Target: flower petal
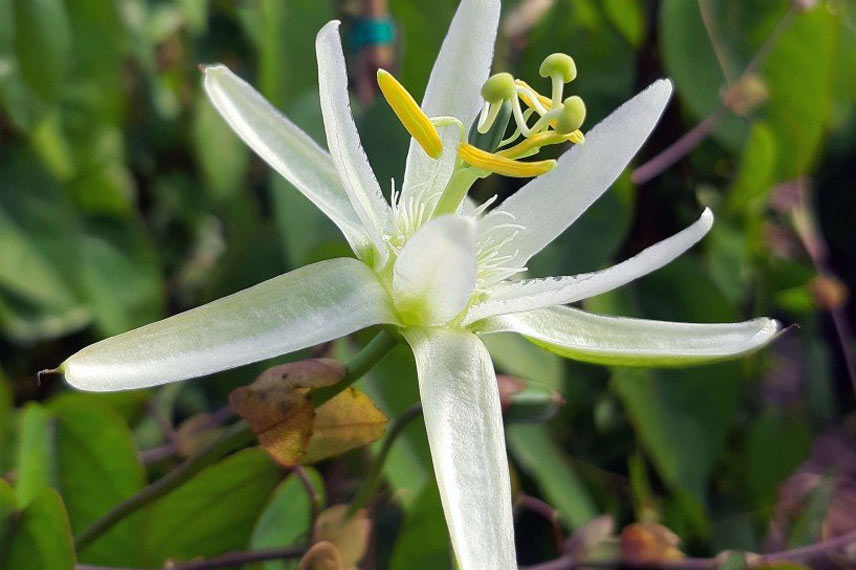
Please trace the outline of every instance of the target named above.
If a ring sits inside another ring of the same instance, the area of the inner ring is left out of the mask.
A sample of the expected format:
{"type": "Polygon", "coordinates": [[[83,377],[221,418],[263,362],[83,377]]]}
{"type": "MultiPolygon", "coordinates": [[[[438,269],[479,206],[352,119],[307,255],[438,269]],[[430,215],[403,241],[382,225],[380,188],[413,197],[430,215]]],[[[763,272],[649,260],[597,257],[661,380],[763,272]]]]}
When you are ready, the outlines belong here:
{"type": "Polygon", "coordinates": [[[553,307],[485,319],[471,327],[477,332],[486,333],[514,331],[520,333],[533,342],[552,352],[568,358],[607,365],[634,366],[674,366],[703,363],[736,357],[761,348],[775,337],[780,327],[777,321],[765,318],[730,324],[703,324],[667,322],[596,315],[568,307],[553,307]]]}
{"type": "MultiPolygon", "coordinates": [[[[492,60],[500,10],[500,0],[462,0],[453,19],[431,72],[421,107],[429,117],[452,116],[469,125],[477,113],[481,103],[480,88],[489,75],[492,60]]],[[[444,150],[438,160],[431,159],[416,141],[411,140],[402,188],[401,200],[418,197],[425,202],[432,202],[441,194],[447,183],[454,167],[459,143],[462,142],[457,128],[449,126],[439,129],[444,150]]]]}
{"type": "Polygon", "coordinates": [[[382,237],[391,214],[391,209],[383,196],[379,185],[361,145],[360,138],[352,115],[347,87],[347,72],[338,29],[341,22],[331,21],[320,30],[316,38],[316,50],[319,79],[319,94],[328,145],[336,170],[350,200],[380,256],[375,266],[380,268],[386,263],[387,249],[382,237]]]}
{"type": "MultiPolygon", "coordinates": [[[[561,156],[555,169],[531,181],[511,196],[485,217],[481,227],[482,234],[494,226],[508,225],[510,218],[516,224],[525,228],[507,243],[502,253],[513,256],[508,265],[522,266],[535,254],[559,235],[608,189],[642,145],[658,121],[671,95],[672,87],[668,80],[659,80],[620,107],[585,135],[585,145],[576,145],[561,156]]],[[[495,229],[493,239],[497,243],[517,232],[512,228],[495,229]]]]}
{"type": "Polygon", "coordinates": [[[417,366],[422,406],[432,459],[453,547],[461,570],[516,570],[510,485],[498,389],[490,357],[482,342],[475,335],[459,329],[422,329],[410,328],[403,333],[413,350],[417,366]]]}
{"type": "Polygon", "coordinates": [[[484,301],[471,307],[463,322],[465,325],[490,316],[526,311],[550,306],[570,303],[601,294],[621,286],[664,266],[682,254],[700,240],[712,228],[713,214],[709,209],[705,209],[700,218],[695,223],[676,234],[646,249],[632,258],[601,271],[565,277],[502,282],[493,287],[484,301]]]}
{"type": "Polygon", "coordinates": [[[204,375],[287,353],[337,338],[374,324],[396,322],[387,294],[370,268],[356,259],[340,258],[321,262],[298,269],[234,294],[169,318],[104,340],[82,349],[63,363],[59,369],[71,385],[84,390],[109,391],[147,387],[204,375]]]}
{"type": "Polygon", "coordinates": [[[261,157],[328,216],[341,230],[354,251],[362,258],[366,255],[371,244],[359,218],[344,191],[329,154],[300,129],[281,114],[254,89],[222,64],[204,66],[204,88],[213,105],[234,131],[261,157]]]}
{"type": "Polygon", "coordinates": [[[393,296],[401,317],[405,322],[423,325],[436,325],[450,321],[464,309],[475,287],[477,266],[476,261],[476,225],[473,217],[446,215],[433,219],[417,231],[406,243],[394,265],[393,274],[393,296]]]}

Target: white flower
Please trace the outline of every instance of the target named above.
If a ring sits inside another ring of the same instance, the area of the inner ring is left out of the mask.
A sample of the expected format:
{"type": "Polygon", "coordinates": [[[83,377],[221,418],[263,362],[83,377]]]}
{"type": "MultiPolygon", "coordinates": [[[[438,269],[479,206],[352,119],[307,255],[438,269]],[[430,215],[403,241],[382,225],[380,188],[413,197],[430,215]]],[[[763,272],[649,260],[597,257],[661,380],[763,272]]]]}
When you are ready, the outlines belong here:
{"type": "Polygon", "coordinates": [[[544,143],[583,139],[576,129],[585,113],[581,100],[562,99],[560,88],[569,77],[567,63],[545,69],[553,83],[553,99],[541,98],[524,84],[500,77],[484,93],[490,101],[481,103],[480,91],[488,78],[499,13],[499,0],[462,0],[434,67],[420,111],[402,87],[384,72],[379,75],[380,86],[414,139],[411,143],[401,192],[390,205],[384,198],[360,143],[348,101],[346,69],[336,22],[331,22],[317,34],[319,87],[329,154],[221,64],[205,68],[204,88],[223,117],[243,140],[337,224],[359,259],[341,257],[295,270],[220,300],[92,345],[72,356],[60,368],[71,385],[85,390],[130,390],[204,375],[309,347],[379,323],[396,327],[415,352],[425,424],[453,546],[462,570],[509,570],[515,568],[511,499],[499,397],[492,362],[478,335],[513,330],[557,354],[606,365],[683,365],[743,355],[772,340],[777,322],[763,318],[736,324],[686,324],[597,316],[563,305],[605,292],[661,267],[695,244],[711,228],[712,214],[706,209],[694,225],[607,270],[572,277],[508,280],[523,271],[528,260],[567,228],[612,184],[652,131],[673,90],[666,79],[655,82],[585,134],[585,143],[565,152],[558,161],[522,162],[513,159],[515,153],[489,152],[464,144],[467,124],[481,112],[478,131],[490,131],[507,100],[523,137],[516,158],[528,156],[544,143]],[[466,191],[476,179],[494,171],[510,175],[539,175],[491,211],[467,202],[466,191]],[[533,113],[543,117],[530,127],[526,121],[533,113]],[[532,108],[524,112],[520,109],[519,98],[532,108]]]}

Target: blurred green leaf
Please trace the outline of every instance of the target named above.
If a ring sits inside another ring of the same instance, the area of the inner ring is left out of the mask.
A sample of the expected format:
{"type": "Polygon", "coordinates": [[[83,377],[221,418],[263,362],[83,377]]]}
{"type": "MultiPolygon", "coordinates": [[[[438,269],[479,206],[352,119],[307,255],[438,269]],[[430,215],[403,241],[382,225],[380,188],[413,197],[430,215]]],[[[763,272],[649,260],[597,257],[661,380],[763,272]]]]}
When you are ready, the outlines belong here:
{"type": "Polygon", "coordinates": [[[523,470],[529,474],[538,484],[548,503],[556,509],[563,522],[573,528],[581,526],[596,516],[598,512],[587,490],[569,464],[569,460],[551,438],[550,433],[545,425],[530,425],[516,424],[507,427],[506,434],[511,454],[520,464],[523,470]]]}
{"type": "Polygon", "coordinates": [[[70,525],[60,496],[54,489],[45,488],[40,490],[28,507],[22,512],[9,539],[8,548],[3,551],[1,560],[6,570],[73,570],[75,566],[75,557],[70,525]]]}
{"type": "Polygon", "coordinates": [[[839,73],[836,62],[839,29],[836,17],[830,11],[820,8],[798,15],[791,26],[780,38],[763,68],[763,75],[769,86],[769,101],[765,109],[765,119],[776,140],[778,180],[788,180],[808,172],[817,159],[831,111],[835,75],[839,73]]]}
{"type": "Polygon", "coordinates": [[[15,22],[15,53],[22,78],[33,92],[46,104],[56,103],[60,96],[60,88],[67,72],[71,42],[68,14],[62,0],[14,0],[13,7],[15,22]]]}
{"type": "MultiPolygon", "coordinates": [[[[311,526],[312,503],[305,487],[296,474],[291,474],[276,487],[253,529],[249,544],[250,549],[259,549],[285,547],[292,545],[305,538],[311,526]]],[[[248,566],[248,570],[279,570],[296,567],[296,561],[269,561],[248,566]]],[[[311,467],[306,467],[306,473],[322,505],[324,502],[324,483],[319,473],[311,467]]]]}
{"type": "Polygon", "coordinates": [[[632,46],[639,48],[643,40],[646,33],[646,8],[640,0],[604,0],[602,3],[603,9],[608,19],[618,30],[632,46]]]}
{"type": "MultiPolygon", "coordinates": [[[[17,504],[14,488],[4,479],[0,479],[0,528],[3,532],[0,535],[0,546],[5,540],[7,530],[6,526],[7,522],[7,518],[11,516],[16,510],[17,504]]],[[[1,547],[0,552],[4,552],[1,547]]]]}
{"type": "MultiPolygon", "coordinates": [[[[71,395],[52,400],[48,408],[55,414],[55,455],[57,484],[65,500],[71,525],[75,533],[83,531],[113,507],[136,493],[144,487],[144,474],[128,427],[119,415],[109,408],[91,401],[85,402],[71,395]]],[[[141,524],[139,519],[128,519],[117,525],[79,554],[81,561],[92,564],[109,565],[139,564],[141,524]]]]}
{"type": "Polygon", "coordinates": [[[788,543],[788,548],[797,548],[810,545],[822,539],[827,513],[835,497],[836,489],[836,483],[833,477],[824,477],[806,497],[803,509],[791,528],[788,543]]]}
{"type": "Polygon", "coordinates": [[[746,215],[753,211],[757,211],[764,207],[767,195],[774,181],[776,161],[776,140],[771,130],[764,121],[756,121],[751,128],[748,140],[744,148],[737,176],[728,192],[726,203],[726,210],[729,215],[746,215]]]}
{"type": "Polygon", "coordinates": [[[54,423],[48,411],[42,406],[36,403],[28,403],[20,417],[19,439],[17,455],[17,465],[16,496],[17,504],[23,508],[30,504],[43,490],[53,484],[55,464],[52,457],[52,448],[54,436],[54,423]]]}
{"type": "Polygon", "coordinates": [[[500,333],[482,336],[482,340],[488,348],[496,366],[506,373],[523,378],[551,391],[562,392],[564,387],[564,367],[562,358],[542,349],[515,333],[500,333]]]}
{"type": "Polygon", "coordinates": [[[389,570],[451,570],[452,566],[449,537],[437,485],[432,480],[432,484],[425,485],[406,515],[393,549],[389,566],[389,570]]]}
{"type": "MultiPolygon", "coordinates": [[[[697,123],[714,111],[720,105],[720,92],[726,82],[724,74],[716,57],[697,2],[682,0],[665,0],[660,7],[659,33],[660,49],[667,74],[675,82],[677,96],[687,107],[692,117],[697,123]]],[[[713,133],[716,139],[735,152],[742,146],[747,134],[746,123],[742,120],[727,113],[719,122],[713,133]]],[[[724,42],[723,33],[729,30],[724,23],[717,20],[717,41],[724,42]]],[[[705,0],[716,16],[721,12],[716,9],[720,4],[705,0]]]]}
{"type": "Polygon", "coordinates": [[[262,449],[249,449],[235,454],[206,469],[187,483],[156,502],[142,513],[145,532],[141,538],[145,566],[161,567],[167,559],[188,560],[198,556],[207,557],[221,553],[245,548],[249,542],[253,527],[269,497],[281,478],[281,473],[262,449]]]}
{"type": "Polygon", "coordinates": [[[801,418],[784,414],[775,410],[768,410],[753,421],[746,436],[745,463],[745,484],[748,495],[759,509],[773,505],[780,484],[795,470],[808,454],[811,442],[811,432],[807,424],[801,418]]]}
{"type": "Polygon", "coordinates": [[[193,143],[196,157],[201,167],[206,184],[214,200],[221,200],[233,198],[241,193],[245,174],[249,161],[249,151],[245,144],[235,135],[204,95],[200,93],[196,100],[193,128],[193,143]]]}
{"type": "Polygon", "coordinates": [[[84,275],[88,290],[88,297],[95,321],[101,333],[106,336],[122,332],[156,320],[161,316],[163,308],[163,295],[158,257],[154,246],[139,222],[101,218],[91,220],[88,224],[88,234],[85,239],[83,250],[85,258],[84,275]]]}
{"type": "Polygon", "coordinates": [[[73,130],[91,130],[93,122],[115,123],[120,119],[123,105],[122,94],[122,62],[125,50],[125,27],[120,16],[120,5],[112,0],[65,0],[74,39],[71,60],[70,76],[75,79],[67,88],[66,96],[69,106],[69,124],[73,130]]]}

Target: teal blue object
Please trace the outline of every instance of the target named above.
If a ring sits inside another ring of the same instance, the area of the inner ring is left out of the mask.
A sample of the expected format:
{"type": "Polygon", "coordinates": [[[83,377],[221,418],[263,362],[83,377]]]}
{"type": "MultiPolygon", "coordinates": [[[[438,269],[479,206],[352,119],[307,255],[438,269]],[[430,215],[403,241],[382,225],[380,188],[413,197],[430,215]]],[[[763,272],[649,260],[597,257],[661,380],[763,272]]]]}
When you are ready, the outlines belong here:
{"type": "Polygon", "coordinates": [[[385,45],[392,44],[395,39],[395,29],[391,18],[361,18],[355,20],[352,25],[348,34],[347,41],[348,50],[356,54],[367,46],[378,45],[385,45]]]}

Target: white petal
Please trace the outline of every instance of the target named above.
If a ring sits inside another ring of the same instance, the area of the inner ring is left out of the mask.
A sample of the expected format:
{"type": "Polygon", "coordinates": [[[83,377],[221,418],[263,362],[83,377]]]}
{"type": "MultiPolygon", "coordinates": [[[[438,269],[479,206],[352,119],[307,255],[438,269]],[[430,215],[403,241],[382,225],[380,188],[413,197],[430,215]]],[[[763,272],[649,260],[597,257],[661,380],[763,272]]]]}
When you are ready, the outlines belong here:
{"type": "Polygon", "coordinates": [[[371,269],[357,259],[341,258],[321,262],[298,269],[234,294],[161,321],[106,339],[83,349],[64,362],[60,368],[71,385],[84,390],[109,391],[147,387],[204,375],[287,353],[337,338],[374,324],[396,322],[387,294],[371,269]]]}
{"type": "Polygon", "coordinates": [[[481,333],[516,331],[546,349],[568,358],[601,364],[627,366],[679,366],[728,359],[759,349],[773,339],[779,330],[779,322],[764,317],[733,324],[704,324],[668,322],[596,315],[568,307],[554,307],[484,319],[471,327],[481,333]]]}
{"type": "MultiPolygon", "coordinates": [[[[468,127],[480,108],[480,89],[490,72],[500,11],[500,0],[462,0],[448,31],[431,73],[421,107],[429,117],[450,116],[458,118],[468,127]]],[[[402,198],[419,197],[426,202],[436,199],[442,192],[452,173],[460,140],[459,130],[455,127],[441,127],[440,133],[443,144],[443,154],[439,160],[430,159],[415,141],[411,140],[402,189],[402,198]]]]}
{"type": "Polygon", "coordinates": [[[476,225],[473,217],[446,215],[433,219],[417,231],[406,243],[394,266],[393,275],[393,298],[404,321],[421,325],[435,325],[450,321],[464,309],[474,289],[476,280],[476,225]]]}
{"type": "MultiPolygon", "coordinates": [[[[563,232],[569,226],[615,181],[645,141],[658,121],[671,95],[672,87],[668,80],[659,80],[625,103],[585,135],[585,144],[575,146],[561,156],[555,169],[531,181],[507,199],[497,208],[486,216],[481,227],[483,232],[497,225],[508,224],[510,219],[525,228],[501,252],[513,256],[508,265],[523,267],[530,258],[563,232]]],[[[495,230],[494,240],[498,242],[516,230],[495,230]]]]}
{"type": "Polygon", "coordinates": [[[361,145],[360,138],[352,115],[347,87],[347,72],[338,29],[340,22],[331,21],[320,30],[316,39],[316,51],[318,68],[320,100],[329,150],[340,179],[355,210],[380,255],[376,267],[384,266],[387,256],[387,250],[382,238],[392,211],[383,196],[379,185],[361,145]]]}
{"type": "Polygon", "coordinates": [[[354,251],[363,258],[371,244],[359,218],[344,191],[329,154],[315,143],[312,139],[280,113],[246,82],[234,74],[224,65],[218,64],[204,67],[204,88],[213,105],[234,131],[261,157],[318,207],[340,228],[354,251]]]}
{"type": "Polygon", "coordinates": [[[453,547],[461,570],[516,570],[510,485],[498,389],[490,357],[482,342],[473,334],[457,329],[411,329],[404,333],[414,352],[418,373],[421,400],[433,464],[453,547]]]}
{"type": "Polygon", "coordinates": [[[621,286],[664,266],[682,254],[700,240],[712,228],[713,214],[709,209],[705,209],[701,216],[695,223],[676,234],[651,246],[635,256],[602,271],[565,277],[502,282],[493,287],[484,301],[473,306],[468,312],[463,322],[465,325],[487,317],[570,303],[601,294],[621,286]]]}

